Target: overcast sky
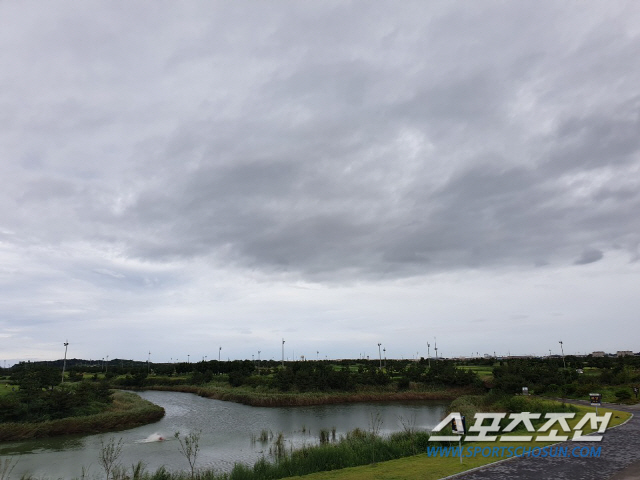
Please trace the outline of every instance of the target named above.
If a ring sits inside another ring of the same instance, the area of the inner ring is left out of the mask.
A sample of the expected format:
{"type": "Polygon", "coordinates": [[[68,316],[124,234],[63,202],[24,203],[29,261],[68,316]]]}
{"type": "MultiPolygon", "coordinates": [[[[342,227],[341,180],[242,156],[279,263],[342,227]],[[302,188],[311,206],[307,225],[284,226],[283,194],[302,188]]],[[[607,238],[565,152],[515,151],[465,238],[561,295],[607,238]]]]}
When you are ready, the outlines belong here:
{"type": "Polygon", "coordinates": [[[377,358],[379,342],[389,359],[433,355],[436,341],[439,355],[559,354],[562,339],[565,353],[640,349],[640,3],[633,1],[302,2],[292,1],[77,2],[1,1],[0,9],[0,361],[61,359],[68,339],[70,358],[128,358],[153,361],[254,358],[280,358],[283,337],[286,358],[377,358]]]}

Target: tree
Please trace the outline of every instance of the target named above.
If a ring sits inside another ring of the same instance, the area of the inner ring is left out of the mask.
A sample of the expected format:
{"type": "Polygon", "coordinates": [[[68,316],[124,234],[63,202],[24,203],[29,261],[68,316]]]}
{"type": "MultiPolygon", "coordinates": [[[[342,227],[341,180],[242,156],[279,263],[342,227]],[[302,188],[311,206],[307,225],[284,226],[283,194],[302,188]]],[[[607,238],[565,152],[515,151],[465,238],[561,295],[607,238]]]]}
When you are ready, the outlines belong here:
{"type": "Polygon", "coordinates": [[[180,453],[187,459],[191,470],[191,478],[194,478],[195,474],[195,467],[196,461],[199,451],[199,443],[201,432],[191,432],[183,438],[180,438],[180,432],[176,432],[174,436],[179,442],[180,447],[179,448],[180,453]]]}
{"type": "Polygon", "coordinates": [[[122,452],[122,437],[116,443],[113,437],[105,444],[101,439],[101,449],[99,453],[99,460],[102,466],[105,471],[107,480],[108,480],[111,473],[117,465],[116,463],[122,452]]]}

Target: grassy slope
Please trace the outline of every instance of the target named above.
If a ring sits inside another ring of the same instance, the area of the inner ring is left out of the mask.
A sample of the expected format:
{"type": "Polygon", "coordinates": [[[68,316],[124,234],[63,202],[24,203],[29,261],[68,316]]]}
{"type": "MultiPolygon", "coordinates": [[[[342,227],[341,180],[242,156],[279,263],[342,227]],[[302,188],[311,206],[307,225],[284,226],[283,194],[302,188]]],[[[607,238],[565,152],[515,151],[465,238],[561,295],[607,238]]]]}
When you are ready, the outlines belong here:
{"type": "MultiPolygon", "coordinates": [[[[422,454],[416,456],[408,457],[375,464],[307,475],[300,477],[291,477],[287,480],[301,479],[305,480],[436,480],[501,460],[501,458],[484,457],[480,456],[472,457],[463,457],[461,465],[459,458],[435,458],[422,454]]],[[[529,448],[536,446],[542,447],[551,444],[539,442],[469,442],[464,445],[465,449],[469,445],[482,447],[486,446],[493,447],[517,447],[521,446],[529,448]]],[[[600,408],[598,412],[600,416],[609,411],[614,412],[608,428],[623,423],[632,416],[627,413],[600,408]]],[[[580,411],[576,418],[568,422],[572,428],[583,414],[594,409],[587,407],[577,407],[580,411]]],[[[585,434],[590,430],[586,429],[585,434]]]]}

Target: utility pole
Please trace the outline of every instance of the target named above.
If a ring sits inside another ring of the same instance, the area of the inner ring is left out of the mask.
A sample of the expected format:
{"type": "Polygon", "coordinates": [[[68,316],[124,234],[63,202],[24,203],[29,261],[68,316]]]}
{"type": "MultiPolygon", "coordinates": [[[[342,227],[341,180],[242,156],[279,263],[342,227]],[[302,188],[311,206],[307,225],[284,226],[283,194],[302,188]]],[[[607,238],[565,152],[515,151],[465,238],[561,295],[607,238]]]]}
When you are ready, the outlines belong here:
{"type": "Polygon", "coordinates": [[[428,366],[430,369],[430,346],[429,342],[427,342],[428,352],[428,366]]]}
{"type": "Polygon", "coordinates": [[[382,356],[380,346],[381,348],[381,343],[378,343],[379,353],[379,368],[382,369],[382,356]]]}
{"type": "Polygon", "coordinates": [[[66,340],[64,344],[65,348],[65,352],[63,364],[62,376],[61,383],[65,382],[64,381],[64,377],[66,366],[66,358],[67,354],[68,340],[66,340]]]}
{"type": "Polygon", "coordinates": [[[219,361],[220,363],[221,353],[221,348],[222,348],[220,345],[219,350],[219,361]]]}
{"type": "Polygon", "coordinates": [[[386,359],[387,361],[386,354],[386,348],[387,347],[383,348],[384,356],[384,366],[386,370],[386,359]]]}
{"type": "Polygon", "coordinates": [[[148,369],[148,375],[150,372],[150,356],[151,352],[149,350],[148,355],[148,359],[147,363],[148,369]]]}

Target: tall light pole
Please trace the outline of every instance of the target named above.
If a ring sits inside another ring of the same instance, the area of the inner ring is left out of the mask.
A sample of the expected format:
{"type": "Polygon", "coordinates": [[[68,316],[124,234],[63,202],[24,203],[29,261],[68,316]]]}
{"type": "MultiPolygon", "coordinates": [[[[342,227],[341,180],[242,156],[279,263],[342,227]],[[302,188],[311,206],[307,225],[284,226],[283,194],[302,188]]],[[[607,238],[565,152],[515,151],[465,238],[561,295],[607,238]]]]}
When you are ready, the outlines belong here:
{"type": "Polygon", "coordinates": [[[386,348],[387,347],[383,348],[384,356],[384,366],[386,370],[386,348]]]}
{"type": "Polygon", "coordinates": [[[148,375],[150,372],[150,356],[151,352],[149,350],[148,355],[148,359],[147,363],[148,369],[148,375]]]}
{"type": "Polygon", "coordinates": [[[437,341],[435,335],[434,338],[434,342],[435,358],[436,362],[438,357],[437,354],[437,350],[438,352],[437,345],[437,341]]]}
{"type": "Polygon", "coordinates": [[[564,406],[564,399],[566,392],[566,380],[565,376],[566,366],[564,354],[563,349],[563,342],[559,340],[559,343],[561,347],[561,352],[563,360],[563,374],[562,372],[563,381],[565,385],[563,385],[562,393],[563,393],[562,399],[562,403],[564,406]]]}
{"type": "Polygon", "coordinates": [[[188,354],[188,362],[187,362],[189,365],[190,361],[190,354],[188,354]]]}
{"type": "Polygon", "coordinates": [[[379,353],[379,368],[382,369],[382,359],[381,348],[381,343],[378,343],[379,353]]]}
{"type": "Polygon", "coordinates": [[[66,366],[66,360],[68,344],[69,344],[67,339],[64,344],[65,347],[65,351],[63,365],[62,376],[61,383],[65,382],[64,381],[64,377],[66,366]]]}
{"type": "Polygon", "coordinates": [[[285,341],[283,337],[282,342],[282,366],[284,369],[284,347],[285,341]]]}
{"type": "Polygon", "coordinates": [[[427,342],[428,352],[428,365],[430,369],[430,346],[429,342],[427,342]]]}
{"type": "Polygon", "coordinates": [[[109,357],[107,354],[106,358],[105,371],[105,375],[108,371],[108,367],[109,357]]]}
{"type": "Polygon", "coordinates": [[[219,361],[220,363],[221,355],[221,348],[222,348],[220,345],[219,350],[219,361]]]}

